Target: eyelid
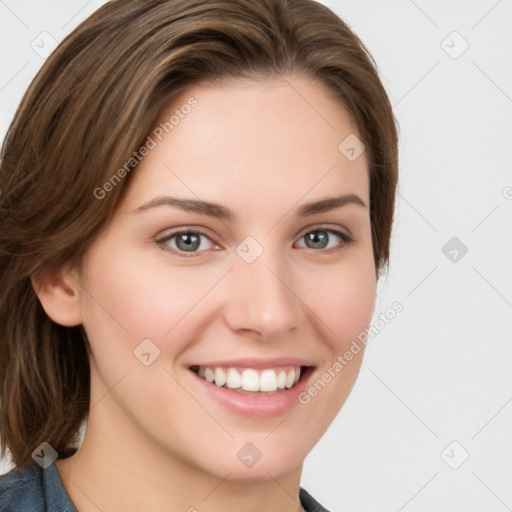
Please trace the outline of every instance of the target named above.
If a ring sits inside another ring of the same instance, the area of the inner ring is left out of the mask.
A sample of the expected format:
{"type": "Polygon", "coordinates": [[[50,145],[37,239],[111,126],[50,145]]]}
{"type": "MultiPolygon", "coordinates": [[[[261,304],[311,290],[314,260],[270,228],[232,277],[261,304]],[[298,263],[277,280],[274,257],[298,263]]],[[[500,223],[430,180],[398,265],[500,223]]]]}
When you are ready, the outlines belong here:
{"type": "Polygon", "coordinates": [[[310,232],[322,230],[338,232],[342,234],[348,238],[353,239],[353,237],[347,229],[342,227],[338,225],[324,224],[315,224],[306,227],[299,231],[296,237],[299,236],[301,237],[310,232]]]}

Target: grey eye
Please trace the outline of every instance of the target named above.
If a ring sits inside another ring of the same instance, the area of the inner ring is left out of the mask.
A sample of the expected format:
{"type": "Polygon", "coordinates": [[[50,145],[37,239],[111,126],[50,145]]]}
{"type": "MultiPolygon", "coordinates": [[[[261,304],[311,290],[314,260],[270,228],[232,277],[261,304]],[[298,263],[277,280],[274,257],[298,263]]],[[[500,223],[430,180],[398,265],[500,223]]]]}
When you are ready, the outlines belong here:
{"type": "Polygon", "coordinates": [[[311,232],[303,236],[306,241],[306,245],[311,248],[316,249],[321,249],[325,248],[329,240],[329,233],[324,230],[316,230],[318,231],[311,232]]]}
{"type": "Polygon", "coordinates": [[[171,249],[177,252],[184,252],[189,253],[200,252],[201,244],[202,240],[204,239],[209,241],[209,237],[202,233],[195,231],[180,231],[182,232],[172,233],[160,242],[166,245],[171,249]]]}

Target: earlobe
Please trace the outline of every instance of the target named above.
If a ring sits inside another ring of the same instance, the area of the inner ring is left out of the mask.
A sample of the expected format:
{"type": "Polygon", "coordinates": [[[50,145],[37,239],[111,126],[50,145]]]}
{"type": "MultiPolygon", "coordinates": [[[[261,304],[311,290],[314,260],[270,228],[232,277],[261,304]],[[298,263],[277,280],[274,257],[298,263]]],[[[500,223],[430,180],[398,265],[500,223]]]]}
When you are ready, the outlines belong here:
{"type": "Polygon", "coordinates": [[[31,276],[32,285],[46,314],[55,322],[61,325],[70,327],[79,325],[83,323],[80,302],[80,285],[67,267],[44,268],[31,276]]]}

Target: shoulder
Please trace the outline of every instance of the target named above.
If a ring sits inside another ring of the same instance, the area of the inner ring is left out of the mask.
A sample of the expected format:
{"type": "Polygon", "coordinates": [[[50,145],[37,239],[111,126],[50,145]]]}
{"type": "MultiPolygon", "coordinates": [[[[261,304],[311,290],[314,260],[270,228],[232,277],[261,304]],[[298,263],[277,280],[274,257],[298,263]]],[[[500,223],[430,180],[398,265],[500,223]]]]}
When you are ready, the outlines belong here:
{"type": "Polygon", "coordinates": [[[0,512],[77,512],[65,490],[56,467],[53,463],[44,470],[36,463],[15,469],[0,477],[0,512]]]}
{"type": "Polygon", "coordinates": [[[0,509],[4,512],[28,512],[44,510],[44,490],[42,470],[38,465],[28,465],[23,467],[14,469],[0,477],[0,509]]]}
{"type": "Polygon", "coordinates": [[[304,488],[300,487],[300,491],[299,495],[301,503],[304,509],[308,512],[330,512],[326,509],[311,496],[304,488]]]}

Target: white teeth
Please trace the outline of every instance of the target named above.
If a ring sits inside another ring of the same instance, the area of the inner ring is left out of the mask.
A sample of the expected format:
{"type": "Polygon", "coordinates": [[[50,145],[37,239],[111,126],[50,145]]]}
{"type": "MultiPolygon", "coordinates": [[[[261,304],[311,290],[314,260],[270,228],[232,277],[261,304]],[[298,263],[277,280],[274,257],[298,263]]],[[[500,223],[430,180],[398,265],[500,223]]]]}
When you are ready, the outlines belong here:
{"type": "Polygon", "coordinates": [[[285,384],[287,388],[291,388],[294,382],[295,378],[295,371],[293,370],[289,370],[286,376],[286,379],[285,384]]]}
{"type": "Polygon", "coordinates": [[[234,368],[230,368],[228,371],[227,378],[227,387],[230,388],[235,389],[241,387],[241,377],[238,371],[237,372],[234,368]]]}
{"type": "Polygon", "coordinates": [[[216,368],[215,371],[215,384],[220,387],[223,386],[226,382],[226,375],[224,371],[220,368],[216,368]]]}
{"type": "Polygon", "coordinates": [[[241,386],[243,390],[250,391],[260,391],[259,383],[260,385],[258,373],[253,369],[245,369],[242,374],[241,382],[241,386]]]}
{"type": "Polygon", "coordinates": [[[257,370],[249,368],[245,369],[240,373],[237,369],[233,368],[228,369],[220,367],[211,368],[209,367],[199,367],[197,372],[200,377],[220,387],[226,386],[231,389],[240,389],[245,391],[264,392],[273,392],[293,387],[299,381],[301,372],[300,367],[291,368],[287,371],[280,369],[266,369],[258,373],[257,370]]]}
{"type": "Polygon", "coordinates": [[[207,381],[211,383],[212,382],[215,380],[215,375],[213,370],[209,368],[206,368],[205,371],[205,377],[207,381]]]}
{"type": "Polygon", "coordinates": [[[275,372],[272,370],[264,370],[261,375],[260,378],[259,390],[268,392],[277,390],[277,378],[275,372]]]}

